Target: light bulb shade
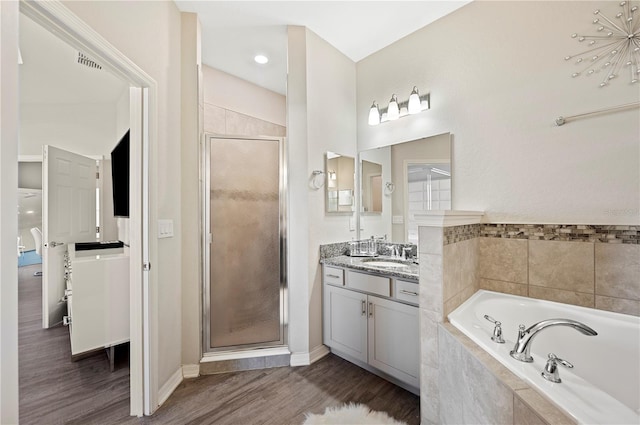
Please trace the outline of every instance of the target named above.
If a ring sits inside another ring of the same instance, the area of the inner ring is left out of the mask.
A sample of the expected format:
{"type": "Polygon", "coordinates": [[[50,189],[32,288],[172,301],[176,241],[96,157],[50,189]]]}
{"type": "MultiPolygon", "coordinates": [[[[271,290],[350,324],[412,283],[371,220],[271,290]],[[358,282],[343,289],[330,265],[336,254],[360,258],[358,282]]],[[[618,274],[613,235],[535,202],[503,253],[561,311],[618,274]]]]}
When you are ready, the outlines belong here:
{"type": "Polygon", "coordinates": [[[374,126],[380,124],[380,112],[377,105],[374,100],[369,112],[368,124],[374,126]]]}
{"type": "Polygon", "coordinates": [[[408,113],[411,114],[415,114],[420,113],[422,109],[421,106],[421,102],[417,87],[414,86],[411,94],[410,95],[408,102],[408,113]]]}
{"type": "Polygon", "coordinates": [[[387,116],[388,120],[397,120],[400,116],[399,105],[398,107],[397,96],[393,94],[388,106],[387,112],[387,116]]]}

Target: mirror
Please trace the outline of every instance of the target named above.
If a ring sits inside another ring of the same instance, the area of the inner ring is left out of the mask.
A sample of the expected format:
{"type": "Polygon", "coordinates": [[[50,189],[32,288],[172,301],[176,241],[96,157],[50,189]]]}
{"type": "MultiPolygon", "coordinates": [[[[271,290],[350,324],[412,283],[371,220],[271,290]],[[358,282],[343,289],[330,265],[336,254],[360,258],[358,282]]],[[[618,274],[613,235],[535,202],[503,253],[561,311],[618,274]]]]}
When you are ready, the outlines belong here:
{"type": "Polygon", "coordinates": [[[352,213],[354,209],[355,171],[355,158],[331,152],[327,152],[325,169],[326,181],[325,187],[326,197],[325,204],[327,213],[352,213]]]}
{"type": "Polygon", "coordinates": [[[361,160],[360,166],[361,196],[361,213],[378,214],[382,214],[382,166],[381,164],[365,160],[361,160]]]}
{"type": "Polygon", "coordinates": [[[452,189],[451,158],[451,133],[439,135],[363,151],[359,153],[361,199],[359,219],[359,239],[363,239],[387,235],[387,239],[395,243],[417,243],[417,226],[414,214],[432,210],[451,210],[452,189]],[[371,191],[371,179],[366,175],[375,173],[371,164],[379,165],[380,169],[381,211],[368,210],[372,202],[367,192],[371,191]]]}

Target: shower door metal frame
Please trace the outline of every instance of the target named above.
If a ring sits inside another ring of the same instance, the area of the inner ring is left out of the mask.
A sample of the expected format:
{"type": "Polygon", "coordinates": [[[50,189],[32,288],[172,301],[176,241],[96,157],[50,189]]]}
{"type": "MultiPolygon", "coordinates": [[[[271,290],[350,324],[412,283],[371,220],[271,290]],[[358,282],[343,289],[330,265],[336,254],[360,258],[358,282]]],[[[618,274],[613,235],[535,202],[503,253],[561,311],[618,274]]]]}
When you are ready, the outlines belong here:
{"type": "Polygon", "coordinates": [[[286,138],[282,137],[247,136],[234,136],[205,133],[201,145],[200,181],[201,185],[201,216],[202,268],[201,272],[203,285],[202,290],[202,357],[214,356],[223,352],[253,350],[267,348],[286,347],[287,343],[288,323],[287,252],[287,163],[286,138]],[[210,309],[211,284],[210,279],[211,230],[210,215],[210,189],[211,139],[277,141],[279,149],[279,217],[280,271],[280,304],[279,308],[280,320],[280,340],[275,342],[247,344],[215,348],[211,348],[210,309]]]}

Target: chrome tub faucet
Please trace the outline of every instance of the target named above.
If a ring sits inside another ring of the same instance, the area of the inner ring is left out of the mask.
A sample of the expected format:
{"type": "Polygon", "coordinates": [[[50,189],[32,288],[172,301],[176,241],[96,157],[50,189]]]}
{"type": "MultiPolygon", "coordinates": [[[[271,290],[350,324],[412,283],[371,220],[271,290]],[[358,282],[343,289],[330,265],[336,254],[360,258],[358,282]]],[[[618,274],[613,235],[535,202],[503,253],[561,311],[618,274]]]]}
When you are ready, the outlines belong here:
{"type": "Polygon", "coordinates": [[[596,331],[584,324],[580,322],[568,319],[548,319],[536,323],[527,329],[525,329],[525,325],[520,325],[517,339],[513,349],[509,354],[515,359],[524,362],[533,362],[533,358],[530,353],[532,342],[539,332],[549,327],[560,326],[567,326],[573,328],[582,333],[588,336],[593,336],[598,335],[596,331]]]}

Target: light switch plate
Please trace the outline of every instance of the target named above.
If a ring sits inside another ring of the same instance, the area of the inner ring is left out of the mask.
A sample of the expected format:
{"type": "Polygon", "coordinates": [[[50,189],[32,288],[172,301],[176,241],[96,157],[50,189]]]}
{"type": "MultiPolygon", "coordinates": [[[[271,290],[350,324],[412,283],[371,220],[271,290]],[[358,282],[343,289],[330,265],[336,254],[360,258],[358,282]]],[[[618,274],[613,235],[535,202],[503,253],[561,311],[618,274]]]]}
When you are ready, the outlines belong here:
{"type": "Polygon", "coordinates": [[[158,220],[158,238],[169,238],[174,236],[173,229],[173,220],[169,219],[162,219],[158,220]]]}

